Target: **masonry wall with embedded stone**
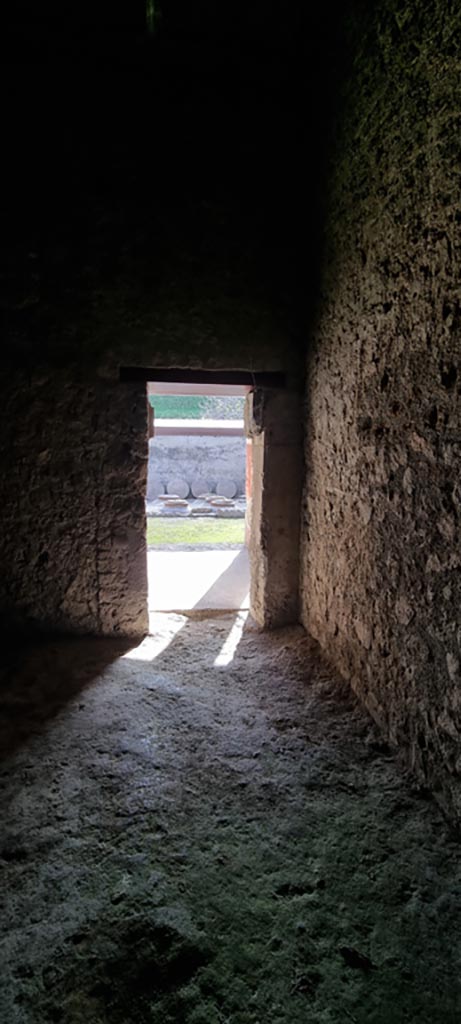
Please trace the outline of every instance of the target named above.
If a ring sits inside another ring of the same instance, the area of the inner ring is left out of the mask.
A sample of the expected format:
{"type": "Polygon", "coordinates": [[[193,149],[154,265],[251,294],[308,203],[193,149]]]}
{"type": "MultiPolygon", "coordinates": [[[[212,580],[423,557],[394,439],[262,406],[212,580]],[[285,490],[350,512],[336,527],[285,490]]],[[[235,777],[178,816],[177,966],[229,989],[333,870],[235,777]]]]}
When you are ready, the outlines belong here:
{"type": "Polygon", "coordinates": [[[302,479],[302,423],[299,393],[290,390],[266,392],[257,389],[246,399],[245,410],[246,432],[251,441],[251,496],[247,513],[247,529],[250,563],[250,611],[255,620],[264,627],[273,629],[299,620],[299,528],[302,479]]]}
{"type": "MultiPolygon", "coordinates": [[[[120,384],[120,366],[297,371],[296,319],[289,291],[292,276],[286,212],[293,200],[280,187],[280,176],[290,162],[279,83],[273,85],[278,101],[261,117],[265,96],[256,73],[254,90],[248,88],[239,48],[237,65],[220,58],[205,29],[202,43],[142,40],[123,33],[94,42],[92,33],[80,35],[69,25],[62,47],[39,48],[11,79],[12,97],[5,124],[6,179],[0,200],[4,205],[0,254],[0,302],[2,321],[0,528],[0,609],[9,621],[34,620],[43,627],[111,633],[136,633],[145,628],[145,477],[148,450],[145,387],[120,384]]],[[[253,77],[255,54],[251,50],[250,69],[253,77]]]]}
{"type": "Polygon", "coordinates": [[[461,483],[461,393],[460,186],[461,93],[459,72],[460,13],[448,0],[430,3],[385,3],[371,16],[367,29],[352,39],[356,55],[330,175],[322,289],[308,362],[301,596],[303,623],[354,687],[393,743],[407,749],[412,767],[433,787],[449,812],[461,817],[461,483]]]}
{"type": "Polygon", "coordinates": [[[42,628],[124,635],[143,634],[148,627],[146,610],[145,497],[147,463],[147,422],[146,389],[144,384],[116,384],[93,375],[87,379],[56,372],[49,376],[9,375],[2,433],[2,473],[0,477],[0,505],[2,512],[2,529],[0,533],[0,616],[12,626],[28,623],[42,628]]]}
{"type": "Polygon", "coordinates": [[[240,495],[245,493],[246,447],[246,440],[244,436],[226,436],[198,434],[164,435],[157,433],[149,442],[149,453],[147,491],[147,500],[154,500],[160,493],[165,493],[169,481],[180,478],[191,487],[195,481],[202,481],[207,484],[207,489],[216,489],[219,480],[233,481],[240,495]]]}

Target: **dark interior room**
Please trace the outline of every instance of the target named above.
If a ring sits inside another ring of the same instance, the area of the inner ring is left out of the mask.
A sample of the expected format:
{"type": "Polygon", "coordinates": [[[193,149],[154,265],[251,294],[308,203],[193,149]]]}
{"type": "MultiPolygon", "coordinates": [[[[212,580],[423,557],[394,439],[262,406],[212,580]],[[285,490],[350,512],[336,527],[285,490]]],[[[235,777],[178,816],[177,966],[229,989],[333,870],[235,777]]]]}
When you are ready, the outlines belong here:
{"type": "Polygon", "coordinates": [[[111,0],[73,5],[28,0],[4,13],[1,225],[0,722],[1,1022],[17,1024],[456,1024],[461,1020],[461,273],[461,8],[455,0],[265,0],[111,0]],[[197,394],[240,389],[244,417],[241,434],[252,481],[245,522],[250,597],[229,607],[181,606],[149,613],[145,495],[155,422],[149,393],[181,388],[197,394]]]}

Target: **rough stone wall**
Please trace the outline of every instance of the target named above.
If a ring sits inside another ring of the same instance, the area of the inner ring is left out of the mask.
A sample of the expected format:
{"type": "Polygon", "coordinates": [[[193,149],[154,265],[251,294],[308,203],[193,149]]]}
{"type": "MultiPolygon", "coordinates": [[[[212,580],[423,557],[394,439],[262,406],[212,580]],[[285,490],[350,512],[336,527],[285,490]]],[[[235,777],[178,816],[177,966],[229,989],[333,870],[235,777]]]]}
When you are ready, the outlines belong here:
{"type": "Polygon", "coordinates": [[[274,628],[298,621],[299,611],[299,541],[302,476],[302,452],[300,396],[297,392],[257,391],[247,397],[245,416],[247,435],[252,438],[251,507],[247,521],[249,528],[249,551],[251,572],[250,593],[250,612],[257,622],[266,628],[274,628]]]}
{"type": "Polygon", "coordinates": [[[151,53],[127,48],[127,57],[136,65],[136,75],[123,66],[103,66],[90,54],[87,67],[58,64],[62,104],[56,101],[55,75],[22,70],[10,83],[12,97],[5,128],[9,156],[0,203],[3,225],[0,253],[0,305],[3,316],[3,359],[16,366],[19,351],[26,365],[82,362],[117,376],[120,365],[287,370],[292,366],[296,344],[292,297],[288,291],[292,278],[285,199],[274,204],[283,168],[290,157],[280,102],[265,115],[259,96],[234,74],[233,65],[210,70],[206,89],[203,83],[204,53],[187,47],[177,58],[161,40],[151,53]],[[31,153],[38,154],[30,174],[31,153]]]}
{"type": "Polygon", "coordinates": [[[9,376],[2,442],[2,474],[0,478],[0,506],[2,510],[2,529],[0,535],[0,612],[12,624],[30,623],[54,629],[124,635],[141,634],[147,630],[146,603],[147,596],[144,505],[147,461],[147,411],[145,385],[112,383],[99,378],[79,379],[78,374],[63,373],[39,377],[9,376]]]}
{"type": "Polygon", "coordinates": [[[260,211],[244,212],[227,185],[242,157],[228,154],[230,138],[238,132],[239,111],[217,120],[214,95],[200,108],[200,88],[189,83],[188,69],[159,72],[159,63],[144,56],[135,75],[112,68],[87,67],[82,82],[82,65],[59,64],[60,100],[58,109],[53,75],[21,69],[11,84],[8,179],[1,197],[4,228],[0,250],[0,302],[3,332],[0,419],[3,447],[1,481],[0,536],[3,576],[0,585],[0,610],[8,621],[34,620],[43,627],[96,632],[140,633],[147,627],[144,508],[145,484],[145,402],[139,391],[118,383],[120,365],[287,370],[293,358],[282,297],[271,297],[271,281],[266,282],[266,239],[258,237],[260,211]],[[192,134],[194,151],[202,154],[198,165],[189,156],[192,134]]]}
{"type": "Polygon", "coordinates": [[[461,540],[461,426],[460,149],[461,125],[460,50],[461,29],[459,7],[447,1],[399,3],[388,0],[352,38],[356,51],[335,151],[326,206],[326,237],[321,298],[309,357],[306,408],[306,477],[301,584],[303,622],[338,668],[349,680],[393,743],[406,747],[413,768],[437,791],[449,812],[461,815],[461,540]]]}
{"type": "MultiPolygon", "coordinates": [[[[98,494],[106,512],[113,483],[130,539],[125,574],[138,565],[138,546],[145,541],[137,488],[118,470],[110,483],[105,471],[107,453],[118,450],[120,427],[132,422],[130,391],[119,391],[119,367],[130,365],[285,371],[293,382],[305,359],[297,255],[306,250],[299,193],[306,186],[300,155],[305,120],[299,78],[311,73],[316,100],[308,114],[310,136],[323,118],[312,61],[300,57],[296,3],[287,11],[261,3],[245,8],[207,2],[194,7],[183,2],[168,6],[161,30],[150,38],[138,32],[140,5],[127,0],[104,4],[103,31],[98,31],[96,5],[84,2],[82,10],[45,0],[45,7],[27,3],[6,46],[4,139],[4,183],[1,191],[0,290],[3,386],[0,408],[0,435],[5,441],[0,518],[0,547],[6,569],[0,589],[2,610],[33,618],[43,625],[95,630],[110,628],[96,596],[101,578],[121,631],[136,627],[138,612],[122,617],[117,558],[125,565],[123,542],[102,560],[94,526],[94,502],[98,494]],[[90,524],[93,540],[84,544],[73,521],[74,512],[90,524]],[[44,432],[48,477],[39,476],[39,435],[44,432]],[[33,480],[39,514],[33,519],[26,494],[33,480]],[[111,411],[95,399],[101,391],[116,396],[111,411]],[[79,410],[73,398],[82,388],[89,393],[79,410]],[[72,455],[64,454],[64,437],[76,440],[72,455]],[[42,550],[49,558],[46,576],[37,561],[42,550]],[[67,459],[79,467],[65,478],[67,459]],[[85,471],[76,450],[88,457],[85,471]],[[105,428],[95,432],[93,414],[105,428]],[[63,523],[63,539],[57,538],[57,523],[63,523]]],[[[308,37],[310,54],[318,51],[315,11],[308,37]]],[[[309,161],[312,179],[319,175],[319,161],[309,161]]]]}

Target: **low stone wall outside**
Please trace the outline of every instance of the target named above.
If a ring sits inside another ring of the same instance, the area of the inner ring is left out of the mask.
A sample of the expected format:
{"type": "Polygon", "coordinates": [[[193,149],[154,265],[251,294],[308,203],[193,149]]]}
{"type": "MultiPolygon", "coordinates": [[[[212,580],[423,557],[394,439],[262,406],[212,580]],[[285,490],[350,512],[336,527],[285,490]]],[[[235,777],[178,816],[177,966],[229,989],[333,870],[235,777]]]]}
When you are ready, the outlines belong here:
{"type": "Polygon", "coordinates": [[[203,481],[208,485],[205,489],[215,491],[220,481],[234,480],[237,488],[237,494],[245,494],[245,476],[246,440],[244,436],[215,436],[194,434],[190,435],[156,436],[149,441],[149,452],[147,494],[147,500],[153,500],[167,489],[169,481],[184,480],[191,489],[195,481],[203,481]]]}

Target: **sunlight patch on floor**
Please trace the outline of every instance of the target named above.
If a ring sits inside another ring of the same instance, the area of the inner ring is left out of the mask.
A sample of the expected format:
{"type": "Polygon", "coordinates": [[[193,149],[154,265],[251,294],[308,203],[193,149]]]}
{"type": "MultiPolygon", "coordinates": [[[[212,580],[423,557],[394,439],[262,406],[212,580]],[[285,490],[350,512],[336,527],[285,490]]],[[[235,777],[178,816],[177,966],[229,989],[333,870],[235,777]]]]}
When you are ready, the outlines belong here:
{"type": "Polygon", "coordinates": [[[244,628],[249,614],[248,610],[238,613],[231,629],[221,649],[214,662],[215,667],[220,668],[226,667],[232,662],[241,639],[244,628]]]}
{"type": "Polygon", "coordinates": [[[165,651],[185,624],[186,620],[183,616],[172,614],[166,615],[164,614],[151,616],[150,625],[150,633],[142,642],[127,652],[122,657],[129,660],[146,661],[150,662],[155,660],[159,655],[165,651]]]}

